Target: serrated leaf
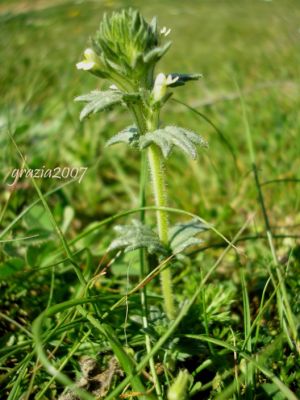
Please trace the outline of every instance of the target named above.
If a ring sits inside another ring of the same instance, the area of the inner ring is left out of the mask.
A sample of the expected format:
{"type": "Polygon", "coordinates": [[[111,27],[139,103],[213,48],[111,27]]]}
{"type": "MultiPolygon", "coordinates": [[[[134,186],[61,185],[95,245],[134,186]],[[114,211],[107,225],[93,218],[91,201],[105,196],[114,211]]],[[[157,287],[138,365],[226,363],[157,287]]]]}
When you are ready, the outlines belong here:
{"type": "Polygon", "coordinates": [[[173,81],[176,77],[178,79],[174,82],[168,85],[168,86],[172,87],[176,87],[184,85],[185,83],[189,81],[196,80],[200,79],[202,76],[201,74],[187,74],[175,73],[171,73],[171,75],[173,81]]]}
{"type": "Polygon", "coordinates": [[[112,137],[106,142],[106,146],[110,146],[119,143],[125,143],[131,145],[137,144],[138,142],[138,131],[136,126],[135,125],[131,125],[112,137]]]}
{"type": "Polygon", "coordinates": [[[195,234],[196,235],[208,229],[207,227],[197,219],[191,219],[193,220],[183,223],[179,223],[170,228],[169,233],[169,244],[173,254],[177,254],[181,253],[189,247],[202,243],[202,239],[195,238],[195,234]]]}
{"type": "Polygon", "coordinates": [[[88,103],[82,110],[80,114],[80,121],[92,114],[102,111],[117,104],[121,104],[123,96],[122,92],[117,90],[113,90],[101,91],[96,90],[87,94],[76,97],[74,101],[80,101],[88,103]]]}
{"type": "Polygon", "coordinates": [[[141,248],[146,248],[150,254],[165,254],[166,250],[160,241],[158,236],[150,227],[143,224],[137,220],[133,220],[131,225],[118,225],[113,229],[117,232],[118,236],[109,246],[108,251],[117,250],[124,250],[125,253],[141,248]]]}
{"type": "Polygon", "coordinates": [[[140,93],[124,93],[116,89],[109,90],[103,91],[96,90],[84,95],[79,96],[75,98],[75,101],[80,101],[88,103],[82,110],[80,114],[80,121],[92,114],[103,111],[115,105],[122,104],[128,105],[136,103],[140,97],[140,93]]]}
{"type": "Polygon", "coordinates": [[[152,132],[149,132],[144,135],[140,137],[140,148],[145,148],[153,143],[160,147],[164,157],[167,158],[175,145],[183,151],[189,156],[195,160],[197,156],[197,150],[196,146],[207,147],[207,142],[199,135],[194,132],[187,129],[175,126],[166,126],[165,128],[159,129],[152,132]]]}

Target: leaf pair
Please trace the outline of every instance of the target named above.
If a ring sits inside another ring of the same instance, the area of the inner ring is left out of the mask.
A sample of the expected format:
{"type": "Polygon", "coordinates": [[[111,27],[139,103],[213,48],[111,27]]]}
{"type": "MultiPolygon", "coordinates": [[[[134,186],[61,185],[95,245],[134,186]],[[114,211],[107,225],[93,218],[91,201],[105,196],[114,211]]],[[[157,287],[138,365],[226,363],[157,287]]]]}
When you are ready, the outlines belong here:
{"type": "Polygon", "coordinates": [[[152,132],[148,132],[144,135],[140,137],[140,148],[145,148],[153,143],[157,145],[161,150],[164,157],[167,158],[175,146],[181,149],[185,154],[193,159],[197,159],[197,146],[207,147],[207,142],[199,135],[194,132],[187,129],[176,126],[167,126],[161,129],[158,129],[152,132]]]}
{"type": "Polygon", "coordinates": [[[138,135],[137,127],[133,126],[130,126],[108,140],[106,144],[108,146],[122,142],[132,145],[137,145],[140,149],[144,149],[154,143],[160,148],[164,157],[167,158],[175,146],[179,148],[188,156],[194,159],[197,159],[197,146],[207,147],[207,142],[199,135],[194,132],[187,129],[175,126],[167,126],[164,128],[149,132],[141,136],[138,135]]]}
{"type": "Polygon", "coordinates": [[[119,236],[109,245],[108,251],[117,250],[124,250],[125,253],[141,248],[146,248],[150,254],[166,254],[166,249],[161,243],[157,234],[149,227],[143,224],[138,220],[132,220],[131,225],[117,225],[114,229],[119,236]]]}
{"type": "Polygon", "coordinates": [[[119,235],[109,246],[108,251],[117,250],[124,250],[125,253],[141,248],[145,248],[150,254],[167,255],[171,252],[172,254],[176,256],[192,246],[199,245],[202,241],[201,239],[194,237],[198,234],[206,230],[208,228],[196,218],[192,220],[184,223],[179,223],[170,228],[169,233],[169,238],[168,249],[160,242],[159,235],[148,226],[143,224],[137,220],[133,220],[130,225],[117,225],[114,229],[119,235]]]}
{"type": "Polygon", "coordinates": [[[187,222],[182,223],[178,223],[173,226],[169,229],[169,244],[173,254],[179,254],[186,250],[189,247],[198,245],[203,242],[201,239],[194,237],[198,234],[203,232],[207,230],[207,226],[195,218],[187,222]]]}

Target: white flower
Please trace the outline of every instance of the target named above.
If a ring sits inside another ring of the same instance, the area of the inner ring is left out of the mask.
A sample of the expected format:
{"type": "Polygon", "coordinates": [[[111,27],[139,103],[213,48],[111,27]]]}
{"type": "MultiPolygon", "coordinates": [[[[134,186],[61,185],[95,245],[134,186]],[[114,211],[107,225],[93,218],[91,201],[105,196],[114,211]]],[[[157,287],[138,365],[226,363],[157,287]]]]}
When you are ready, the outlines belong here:
{"type": "Polygon", "coordinates": [[[168,36],[171,31],[170,27],[168,30],[166,27],[163,27],[160,32],[160,34],[166,36],[164,37],[168,36]]]}
{"type": "Polygon", "coordinates": [[[97,55],[92,48],[87,48],[84,52],[84,60],[76,64],[77,69],[86,70],[91,70],[95,69],[98,64],[98,59],[97,55]]]}
{"type": "Polygon", "coordinates": [[[165,74],[161,73],[159,73],[156,78],[155,80],[154,87],[152,92],[154,101],[157,102],[161,100],[165,95],[167,90],[167,86],[171,85],[179,79],[179,77],[172,78],[172,74],[167,76],[165,74]]]}
{"type": "Polygon", "coordinates": [[[176,82],[179,78],[179,76],[177,76],[173,78],[172,79],[172,75],[168,75],[166,81],[167,86],[168,86],[176,82]]]}

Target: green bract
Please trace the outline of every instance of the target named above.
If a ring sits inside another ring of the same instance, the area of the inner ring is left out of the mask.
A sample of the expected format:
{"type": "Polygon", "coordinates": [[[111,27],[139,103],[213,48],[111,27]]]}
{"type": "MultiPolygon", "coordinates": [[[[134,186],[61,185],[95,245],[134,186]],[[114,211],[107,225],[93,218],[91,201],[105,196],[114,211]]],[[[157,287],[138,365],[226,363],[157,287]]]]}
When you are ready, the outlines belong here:
{"type": "Polygon", "coordinates": [[[153,71],[156,62],[163,56],[170,46],[172,42],[162,43],[163,34],[159,33],[155,18],[149,25],[137,10],[128,9],[120,12],[113,12],[111,16],[105,14],[98,31],[92,42],[93,48],[103,65],[102,70],[104,74],[108,73],[114,79],[114,73],[131,83],[140,84],[148,88],[152,85],[153,71]]]}

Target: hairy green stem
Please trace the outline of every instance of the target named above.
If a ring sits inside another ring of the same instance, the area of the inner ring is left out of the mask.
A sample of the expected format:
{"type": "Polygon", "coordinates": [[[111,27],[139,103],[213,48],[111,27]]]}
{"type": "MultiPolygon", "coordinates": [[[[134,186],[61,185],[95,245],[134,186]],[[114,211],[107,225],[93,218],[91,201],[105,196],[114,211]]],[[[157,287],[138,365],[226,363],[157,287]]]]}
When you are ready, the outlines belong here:
{"type": "MultiPolygon", "coordinates": [[[[146,195],[145,195],[147,179],[147,160],[145,152],[142,152],[141,155],[140,181],[139,200],[139,204],[141,208],[146,207],[146,195]]],[[[144,330],[147,332],[149,326],[148,321],[147,289],[146,285],[141,288],[140,292],[142,312],[142,321],[144,330]]],[[[151,373],[155,388],[158,400],[162,400],[162,391],[158,377],[156,371],[154,358],[152,356],[149,360],[149,364],[151,373]]],[[[142,107],[135,107],[132,109],[140,135],[146,133],[146,123],[142,111],[142,107]]],[[[148,267],[146,254],[145,249],[140,249],[140,276],[141,282],[148,273],[148,267]]],[[[147,354],[150,354],[152,349],[150,337],[148,333],[145,333],[145,343],[147,354]]],[[[141,222],[144,223],[145,221],[145,210],[141,210],[140,217],[141,222]]]]}
{"type": "MultiPolygon", "coordinates": [[[[148,149],[148,158],[151,174],[155,203],[156,207],[166,207],[165,179],[163,162],[161,153],[158,147],[153,143],[148,149]]],[[[169,319],[174,319],[175,315],[175,309],[172,288],[172,283],[171,272],[169,268],[167,268],[162,271],[160,276],[165,308],[166,313],[169,319]]],[[[159,210],[156,212],[159,237],[162,243],[168,245],[168,213],[164,210],[159,210]]]]}

